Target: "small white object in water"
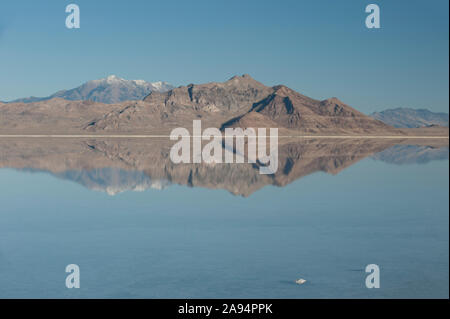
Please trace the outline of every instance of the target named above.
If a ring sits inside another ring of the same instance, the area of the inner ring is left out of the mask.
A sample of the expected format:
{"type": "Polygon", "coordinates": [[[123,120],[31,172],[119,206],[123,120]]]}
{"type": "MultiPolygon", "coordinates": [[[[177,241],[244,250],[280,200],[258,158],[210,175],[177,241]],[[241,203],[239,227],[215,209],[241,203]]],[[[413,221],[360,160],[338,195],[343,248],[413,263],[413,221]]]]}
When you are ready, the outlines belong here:
{"type": "Polygon", "coordinates": [[[300,285],[304,284],[306,281],[306,280],[301,278],[301,279],[296,280],[295,282],[300,285]]]}

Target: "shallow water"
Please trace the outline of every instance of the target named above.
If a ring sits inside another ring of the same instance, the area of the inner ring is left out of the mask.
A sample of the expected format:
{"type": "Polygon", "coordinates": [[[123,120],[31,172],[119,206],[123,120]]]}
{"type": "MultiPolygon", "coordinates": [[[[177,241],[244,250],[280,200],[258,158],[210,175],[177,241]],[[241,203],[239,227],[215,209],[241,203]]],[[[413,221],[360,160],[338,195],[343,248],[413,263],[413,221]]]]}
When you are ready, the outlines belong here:
{"type": "MultiPolygon", "coordinates": [[[[246,183],[232,181],[236,189],[224,182],[224,175],[207,175],[220,186],[215,189],[198,177],[185,185],[176,180],[173,173],[157,178],[144,169],[129,170],[120,166],[88,169],[46,169],[34,159],[19,167],[9,164],[0,169],[0,298],[38,298],[267,298],[449,298],[449,175],[448,148],[439,148],[436,156],[423,156],[424,148],[408,149],[407,157],[403,147],[393,147],[347,164],[343,160],[332,158],[333,168],[326,162],[320,170],[314,169],[296,175],[287,182],[265,182],[253,190],[250,186],[261,181],[248,178],[246,183]],[[67,289],[65,267],[69,264],[78,264],[81,272],[81,289],[67,289]],[[365,266],[376,263],[380,268],[380,289],[367,289],[365,285],[365,266]],[[299,277],[308,280],[302,286],[294,283],[299,277]],[[414,162],[414,152],[420,155],[414,162]]],[[[70,161],[69,156],[51,167],[70,161]]],[[[289,164],[290,171],[295,171],[295,164],[289,164]]],[[[12,162],[19,162],[21,157],[13,157],[12,162]]],[[[312,162],[324,161],[319,157],[312,162]]]]}

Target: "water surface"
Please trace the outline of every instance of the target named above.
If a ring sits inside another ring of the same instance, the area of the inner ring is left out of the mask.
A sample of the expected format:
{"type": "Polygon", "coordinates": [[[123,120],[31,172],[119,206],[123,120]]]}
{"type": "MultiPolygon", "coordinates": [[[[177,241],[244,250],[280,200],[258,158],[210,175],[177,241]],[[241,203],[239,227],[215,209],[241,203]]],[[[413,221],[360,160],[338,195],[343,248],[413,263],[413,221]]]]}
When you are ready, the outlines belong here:
{"type": "MultiPolygon", "coordinates": [[[[438,148],[425,146],[385,147],[361,145],[357,148],[327,146],[323,142],[291,145],[280,155],[282,168],[275,177],[254,176],[248,165],[215,168],[195,167],[188,168],[140,166],[143,161],[118,144],[90,141],[86,153],[77,149],[64,153],[61,146],[39,146],[31,153],[29,144],[20,151],[20,142],[4,142],[1,155],[0,186],[0,298],[12,298],[297,298],[448,298],[449,279],[448,212],[449,208],[448,147],[438,148]],[[76,263],[81,268],[81,289],[65,288],[65,266],[76,263]],[[365,288],[365,267],[369,264],[378,264],[381,270],[381,289],[365,288]],[[303,286],[294,283],[299,277],[308,280],[303,286]],[[95,161],[81,159],[99,155],[95,161]]],[[[161,154],[160,149],[151,148],[146,155],[161,154]]]]}

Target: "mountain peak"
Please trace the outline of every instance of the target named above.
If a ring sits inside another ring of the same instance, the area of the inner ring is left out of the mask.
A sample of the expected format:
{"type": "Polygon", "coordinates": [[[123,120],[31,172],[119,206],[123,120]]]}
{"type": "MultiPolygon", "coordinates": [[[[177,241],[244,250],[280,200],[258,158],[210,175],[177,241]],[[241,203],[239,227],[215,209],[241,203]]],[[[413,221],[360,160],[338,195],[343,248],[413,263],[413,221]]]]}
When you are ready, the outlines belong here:
{"type": "Polygon", "coordinates": [[[121,80],[123,79],[113,74],[111,75],[110,75],[105,79],[108,80],[112,80],[110,81],[115,80],[121,80]]]}
{"type": "Polygon", "coordinates": [[[256,81],[248,74],[243,74],[242,76],[236,75],[229,79],[227,82],[236,81],[236,82],[239,81],[245,80],[250,81],[248,80],[252,81],[256,81]]]}
{"type": "Polygon", "coordinates": [[[273,88],[275,92],[275,94],[279,95],[286,96],[290,94],[296,93],[295,91],[284,85],[276,85],[278,86],[274,86],[273,88]]]}
{"type": "Polygon", "coordinates": [[[320,102],[323,104],[329,105],[332,104],[344,104],[343,102],[336,97],[333,97],[326,99],[320,102]]]}

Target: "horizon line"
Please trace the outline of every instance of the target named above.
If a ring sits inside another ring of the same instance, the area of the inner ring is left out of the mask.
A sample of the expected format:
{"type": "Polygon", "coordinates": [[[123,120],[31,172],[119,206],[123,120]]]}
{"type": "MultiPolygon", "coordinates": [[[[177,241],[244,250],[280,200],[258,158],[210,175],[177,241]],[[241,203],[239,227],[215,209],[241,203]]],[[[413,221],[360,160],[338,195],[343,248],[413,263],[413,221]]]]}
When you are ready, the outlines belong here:
{"type": "MultiPolygon", "coordinates": [[[[127,135],[123,134],[97,135],[67,134],[0,134],[0,138],[39,138],[49,137],[50,138],[160,138],[165,137],[170,138],[170,135],[127,135]]],[[[373,135],[302,135],[278,135],[277,138],[316,138],[357,139],[428,139],[449,139],[449,136],[416,136],[398,135],[400,136],[392,135],[381,135],[379,136],[373,135]]],[[[202,136],[190,135],[181,136],[179,135],[176,137],[185,137],[202,138],[202,136]]],[[[246,135],[240,136],[232,135],[235,137],[249,137],[246,135]]],[[[272,137],[269,135],[264,135],[263,138],[272,137]]],[[[223,135],[219,135],[217,136],[223,137],[223,135]]]]}

